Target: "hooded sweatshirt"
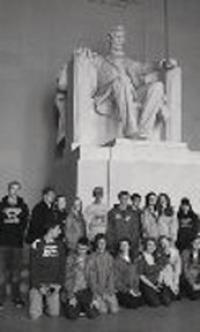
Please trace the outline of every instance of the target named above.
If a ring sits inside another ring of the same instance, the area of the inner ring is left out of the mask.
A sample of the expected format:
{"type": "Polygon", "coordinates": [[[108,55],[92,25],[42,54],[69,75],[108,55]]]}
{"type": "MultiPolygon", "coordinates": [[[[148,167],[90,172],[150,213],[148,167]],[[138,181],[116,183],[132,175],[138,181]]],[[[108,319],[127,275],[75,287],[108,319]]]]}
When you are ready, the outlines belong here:
{"type": "Polygon", "coordinates": [[[9,202],[8,195],[2,198],[0,205],[0,246],[6,246],[11,247],[22,248],[23,244],[24,234],[27,224],[29,213],[28,207],[24,201],[21,197],[17,197],[16,204],[12,204],[9,202]]]}

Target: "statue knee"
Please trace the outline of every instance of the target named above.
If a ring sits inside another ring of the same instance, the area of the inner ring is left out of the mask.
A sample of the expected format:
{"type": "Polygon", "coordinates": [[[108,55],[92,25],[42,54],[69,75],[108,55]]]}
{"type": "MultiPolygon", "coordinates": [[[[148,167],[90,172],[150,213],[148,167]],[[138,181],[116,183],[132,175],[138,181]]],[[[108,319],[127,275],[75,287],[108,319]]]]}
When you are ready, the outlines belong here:
{"type": "Polygon", "coordinates": [[[152,83],[152,84],[150,88],[154,92],[157,94],[162,95],[164,95],[164,84],[160,81],[159,81],[152,83]]]}

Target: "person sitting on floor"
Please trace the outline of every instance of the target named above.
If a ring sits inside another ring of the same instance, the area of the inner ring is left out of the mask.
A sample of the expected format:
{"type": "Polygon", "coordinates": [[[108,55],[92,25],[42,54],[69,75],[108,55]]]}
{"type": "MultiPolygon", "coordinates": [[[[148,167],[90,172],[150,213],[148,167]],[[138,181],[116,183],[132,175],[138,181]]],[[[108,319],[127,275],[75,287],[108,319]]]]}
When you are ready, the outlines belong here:
{"type": "Polygon", "coordinates": [[[64,281],[64,277],[65,269],[64,270],[66,256],[64,244],[59,237],[61,233],[61,229],[59,224],[51,223],[45,226],[46,230],[42,239],[38,240],[35,246],[31,248],[30,255],[30,282],[31,286],[29,294],[29,314],[31,319],[38,319],[44,312],[50,316],[58,316],[60,312],[60,295],[59,293],[64,281]]]}
{"type": "Polygon", "coordinates": [[[89,254],[88,256],[89,244],[89,240],[85,237],[81,237],[77,243],[77,247],[75,252],[71,252],[67,258],[66,267],[66,271],[64,287],[64,291],[62,299],[65,314],[67,318],[74,320],[83,314],[85,314],[88,318],[92,319],[98,317],[98,311],[95,306],[93,302],[93,294],[90,287],[89,288],[88,268],[89,254]]]}
{"type": "Polygon", "coordinates": [[[114,262],[113,258],[110,253],[106,249],[106,238],[104,234],[97,234],[95,238],[95,243],[94,241],[95,248],[95,252],[91,254],[91,257],[89,263],[89,277],[90,283],[94,298],[94,301],[100,313],[117,313],[119,309],[117,298],[115,293],[114,276],[114,262]]]}
{"type": "Polygon", "coordinates": [[[173,240],[165,236],[162,236],[159,240],[160,243],[161,255],[162,260],[165,261],[164,266],[161,272],[160,271],[159,282],[161,284],[163,284],[168,287],[171,293],[171,300],[174,300],[179,298],[179,291],[181,270],[182,268],[180,255],[178,250],[174,245],[174,244],[173,240]]]}
{"type": "Polygon", "coordinates": [[[139,288],[139,277],[138,268],[137,264],[131,261],[130,252],[130,243],[128,239],[125,238],[120,240],[118,254],[115,260],[114,268],[115,282],[115,287],[117,292],[116,294],[120,305],[126,308],[135,309],[142,305],[142,299],[141,294],[139,288]]]}
{"type": "Polygon", "coordinates": [[[186,295],[189,299],[194,300],[199,299],[200,297],[200,234],[198,234],[193,240],[190,248],[186,249],[182,252],[182,255],[183,272],[181,280],[181,291],[182,295],[186,295]]]}
{"type": "Polygon", "coordinates": [[[144,245],[144,250],[141,255],[138,262],[140,278],[140,289],[145,302],[152,307],[156,307],[162,304],[166,306],[170,304],[171,300],[171,294],[169,289],[166,285],[159,283],[159,279],[160,273],[163,267],[164,262],[160,261],[156,254],[157,249],[156,242],[154,238],[146,238],[144,245]]]}

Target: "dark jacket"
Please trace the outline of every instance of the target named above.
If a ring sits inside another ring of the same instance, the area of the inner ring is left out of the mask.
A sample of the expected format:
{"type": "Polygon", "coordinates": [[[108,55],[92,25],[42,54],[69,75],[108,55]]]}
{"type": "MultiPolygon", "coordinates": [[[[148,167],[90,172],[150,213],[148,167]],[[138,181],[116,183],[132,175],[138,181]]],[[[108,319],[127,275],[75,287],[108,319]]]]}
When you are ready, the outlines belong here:
{"type": "Polygon", "coordinates": [[[50,243],[45,243],[44,239],[38,241],[36,249],[31,248],[30,255],[30,277],[31,287],[35,287],[38,288],[42,284],[48,285],[53,284],[63,285],[64,281],[65,269],[65,247],[62,241],[58,240],[50,243]]]}
{"type": "Polygon", "coordinates": [[[108,212],[108,217],[107,234],[108,248],[111,253],[115,255],[117,252],[117,248],[118,244],[121,239],[126,238],[130,241],[131,247],[131,254],[132,258],[137,257],[139,249],[140,231],[140,221],[139,214],[135,211],[133,211],[131,207],[128,206],[126,210],[122,211],[118,205],[116,205],[108,212]]]}
{"type": "Polygon", "coordinates": [[[184,214],[180,212],[177,214],[179,226],[178,231],[177,242],[177,246],[180,251],[182,251],[185,249],[190,247],[191,242],[195,237],[197,234],[199,230],[199,221],[198,217],[193,211],[189,211],[189,213],[185,215],[184,214]]]}
{"type": "Polygon", "coordinates": [[[155,285],[157,285],[158,280],[160,272],[162,269],[162,265],[156,258],[153,265],[149,265],[146,259],[145,258],[145,253],[142,253],[138,259],[138,269],[140,277],[142,275],[143,275],[150,281],[155,285]]]}
{"type": "Polygon", "coordinates": [[[0,246],[23,247],[24,233],[27,225],[29,213],[28,207],[22,198],[20,197],[17,198],[17,204],[11,205],[8,200],[8,196],[5,196],[0,203],[0,246]]]}
{"type": "Polygon", "coordinates": [[[137,294],[139,291],[139,277],[138,264],[133,264],[132,262],[128,262],[119,255],[118,255],[114,263],[114,265],[115,287],[118,292],[126,293],[130,291],[131,289],[135,291],[137,294]]]}
{"type": "Polygon", "coordinates": [[[54,212],[52,207],[48,207],[48,206],[44,201],[40,201],[33,209],[32,214],[28,231],[27,237],[26,239],[29,244],[33,243],[36,239],[38,239],[42,238],[45,234],[47,225],[56,223],[54,212]]]}

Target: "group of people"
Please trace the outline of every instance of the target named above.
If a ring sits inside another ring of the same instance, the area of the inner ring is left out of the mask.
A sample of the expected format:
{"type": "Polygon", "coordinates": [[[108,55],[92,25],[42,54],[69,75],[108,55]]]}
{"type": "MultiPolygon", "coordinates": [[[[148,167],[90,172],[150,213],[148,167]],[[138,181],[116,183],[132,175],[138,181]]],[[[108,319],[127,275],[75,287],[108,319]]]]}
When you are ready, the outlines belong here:
{"type": "Polygon", "coordinates": [[[144,207],[141,207],[141,197],[139,193],[130,194],[126,191],[121,191],[118,195],[119,202],[109,210],[103,200],[103,187],[95,187],[93,191],[93,202],[83,209],[81,198],[75,197],[72,207],[68,208],[65,195],[57,195],[53,188],[47,186],[42,193],[42,199],[33,209],[31,213],[23,198],[18,195],[22,185],[17,181],[13,181],[8,184],[8,194],[0,201],[0,309],[3,310],[7,292],[6,283],[10,282],[12,301],[16,307],[23,307],[25,303],[20,287],[21,274],[23,259],[23,247],[26,242],[30,249],[29,272],[30,283],[29,288],[28,312],[31,319],[37,319],[44,313],[50,316],[56,316],[63,315],[70,319],[76,319],[83,315],[89,318],[94,318],[101,314],[118,312],[120,307],[135,309],[144,305],[155,307],[162,305],[170,305],[172,301],[179,300],[185,296],[193,300],[200,298],[200,244],[199,221],[198,215],[194,212],[189,199],[185,197],[181,199],[178,213],[172,208],[170,197],[165,193],[159,193],[151,192],[146,195],[144,207]]]}

